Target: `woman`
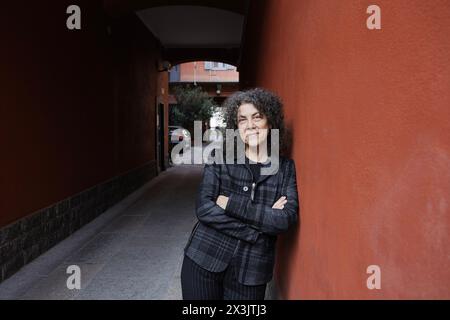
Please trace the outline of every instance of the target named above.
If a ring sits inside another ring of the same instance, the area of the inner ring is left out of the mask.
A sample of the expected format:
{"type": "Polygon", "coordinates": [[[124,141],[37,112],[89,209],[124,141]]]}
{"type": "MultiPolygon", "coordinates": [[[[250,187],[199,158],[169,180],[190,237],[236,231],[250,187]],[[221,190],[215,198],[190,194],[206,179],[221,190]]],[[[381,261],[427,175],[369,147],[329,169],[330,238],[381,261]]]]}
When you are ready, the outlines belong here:
{"type": "Polygon", "coordinates": [[[284,129],[282,103],[277,96],[266,90],[258,88],[233,94],[223,103],[227,113],[227,128],[238,129],[238,136],[245,144],[245,163],[221,164],[206,164],[196,203],[196,213],[198,220],[184,250],[185,254],[181,274],[181,279],[183,299],[220,300],[264,300],[266,285],[272,279],[277,235],[288,230],[298,219],[298,199],[295,166],[293,160],[280,156],[278,170],[275,174],[263,175],[261,169],[270,166],[275,159],[276,154],[270,155],[270,129],[279,129],[280,141],[284,140],[284,129]]]}

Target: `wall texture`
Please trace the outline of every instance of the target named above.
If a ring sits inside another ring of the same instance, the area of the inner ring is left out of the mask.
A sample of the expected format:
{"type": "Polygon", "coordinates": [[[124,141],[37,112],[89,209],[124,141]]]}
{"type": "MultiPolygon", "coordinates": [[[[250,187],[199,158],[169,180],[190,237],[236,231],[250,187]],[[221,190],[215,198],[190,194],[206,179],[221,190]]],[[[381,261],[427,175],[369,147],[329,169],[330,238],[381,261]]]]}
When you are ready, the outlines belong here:
{"type": "Polygon", "coordinates": [[[135,16],[125,17],[119,21],[109,21],[103,10],[103,1],[80,1],[82,29],[75,31],[66,29],[66,8],[72,3],[68,1],[44,1],[24,5],[15,3],[3,4],[0,16],[3,44],[0,53],[1,71],[0,75],[1,99],[0,135],[2,176],[0,182],[0,227],[67,197],[133,169],[155,160],[155,103],[161,92],[158,83],[157,63],[159,58],[159,44],[135,16]],[[109,25],[112,34],[107,34],[109,25]]]}
{"type": "Polygon", "coordinates": [[[293,129],[293,157],[297,165],[297,174],[301,203],[301,225],[280,238],[276,268],[276,281],[281,299],[342,298],[376,299],[415,298],[450,298],[449,240],[450,212],[450,40],[450,2],[446,0],[376,1],[382,11],[382,29],[371,31],[366,28],[366,8],[373,3],[369,1],[313,0],[264,0],[252,2],[248,19],[240,74],[243,87],[260,86],[275,90],[285,101],[287,122],[293,129]],[[374,264],[381,267],[381,290],[369,290],[366,286],[366,267],[374,264]]]}

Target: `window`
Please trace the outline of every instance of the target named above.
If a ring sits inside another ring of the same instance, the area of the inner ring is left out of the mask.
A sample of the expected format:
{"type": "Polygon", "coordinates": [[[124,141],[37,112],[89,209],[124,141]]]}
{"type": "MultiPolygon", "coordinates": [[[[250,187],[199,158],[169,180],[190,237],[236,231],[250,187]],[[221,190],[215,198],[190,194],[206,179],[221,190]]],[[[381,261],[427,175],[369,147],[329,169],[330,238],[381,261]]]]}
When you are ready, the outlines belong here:
{"type": "Polygon", "coordinates": [[[235,67],[231,65],[225,63],[219,62],[213,62],[205,61],[205,65],[204,66],[205,70],[216,70],[220,71],[233,70],[235,69],[235,67]]]}

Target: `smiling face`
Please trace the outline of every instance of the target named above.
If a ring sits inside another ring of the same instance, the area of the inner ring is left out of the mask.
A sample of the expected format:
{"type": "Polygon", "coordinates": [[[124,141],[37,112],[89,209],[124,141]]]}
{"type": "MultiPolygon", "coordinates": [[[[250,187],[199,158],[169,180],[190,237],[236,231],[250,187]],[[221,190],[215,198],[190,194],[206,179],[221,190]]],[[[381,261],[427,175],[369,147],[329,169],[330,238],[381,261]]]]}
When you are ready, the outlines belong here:
{"type": "Polygon", "coordinates": [[[237,113],[237,118],[239,132],[241,139],[245,142],[246,146],[255,147],[261,145],[267,138],[268,134],[268,130],[270,127],[266,116],[259,112],[257,108],[253,104],[249,103],[245,103],[240,106],[237,113]]]}

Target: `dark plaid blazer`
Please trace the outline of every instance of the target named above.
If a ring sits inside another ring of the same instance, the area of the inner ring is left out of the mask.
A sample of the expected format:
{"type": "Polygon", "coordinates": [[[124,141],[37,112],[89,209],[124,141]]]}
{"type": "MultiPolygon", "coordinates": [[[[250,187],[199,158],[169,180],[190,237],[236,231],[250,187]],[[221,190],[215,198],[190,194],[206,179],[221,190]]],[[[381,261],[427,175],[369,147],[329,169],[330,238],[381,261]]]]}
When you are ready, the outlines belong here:
{"type": "Polygon", "coordinates": [[[247,285],[258,285],[266,283],[272,279],[275,256],[275,247],[277,235],[286,231],[289,227],[297,222],[299,205],[297,189],[295,164],[293,160],[280,157],[280,165],[277,173],[273,175],[261,175],[256,183],[253,183],[253,174],[247,164],[205,164],[202,181],[200,186],[196,203],[196,213],[198,220],[184,249],[185,254],[206,270],[217,272],[224,271],[233,257],[239,271],[237,277],[240,283],[247,285]],[[287,197],[287,202],[283,209],[272,209],[273,204],[283,195],[287,197]],[[229,197],[225,210],[216,204],[216,200],[219,195],[224,195],[229,197]]]}

